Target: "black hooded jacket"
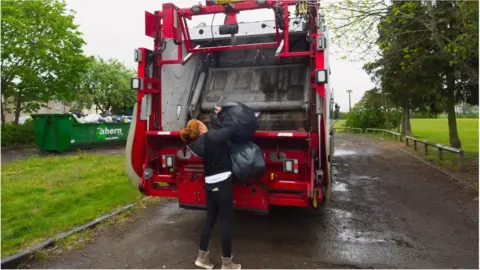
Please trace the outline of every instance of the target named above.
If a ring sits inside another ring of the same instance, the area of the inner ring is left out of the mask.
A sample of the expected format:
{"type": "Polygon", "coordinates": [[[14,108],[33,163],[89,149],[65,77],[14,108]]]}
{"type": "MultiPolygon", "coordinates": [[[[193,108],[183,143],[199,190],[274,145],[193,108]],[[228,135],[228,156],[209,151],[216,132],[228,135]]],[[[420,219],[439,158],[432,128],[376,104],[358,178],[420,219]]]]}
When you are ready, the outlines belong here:
{"type": "Polygon", "coordinates": [[[237,131],[235,127],[229,126],[211,130],[201,136],[194,142],[188,145],[188,147],[193,154],[203,159],[205,177],[215,175],[220,173],[232,171],[232,165],[229,148],[229,142],[236,133],[237,131]]]}

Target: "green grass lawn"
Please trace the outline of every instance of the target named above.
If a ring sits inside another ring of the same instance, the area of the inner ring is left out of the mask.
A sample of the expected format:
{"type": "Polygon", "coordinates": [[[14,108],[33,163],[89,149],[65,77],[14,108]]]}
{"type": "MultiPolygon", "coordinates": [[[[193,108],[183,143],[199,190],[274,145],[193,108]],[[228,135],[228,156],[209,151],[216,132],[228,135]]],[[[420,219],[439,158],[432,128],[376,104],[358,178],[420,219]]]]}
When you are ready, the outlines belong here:
{"type": "MultiPolygon", "coordinates": [[[[439,119],[411,119],[412,130],[414,137],[449,146],[448,120],[444,118],[439,119]]],[[[475,153],[479,153],[479,119],[462,119],[460,118],[456,120],[460,139],[462,143],[462,149],[466,152],[475,153]]],[[[344,126],[347,120],[337,120],[334,125],[335,127],[340,128],[344,126]]]]}
{"type": "MultiPolygon", "coordinates": [[[[442,144],[449,146],[448,119],[412,119],[411,122],[413,135],[415,137],[442,144]]],[[[457,119],[457,127],[462,145],[462,149],[466,152],[474,152],[478,153],[479,149],[479,119],[457,119]]]]}
{"type": "Polygon", "coordinates": [[[340,128],[345,126],[346,120],[344,119],[338,119],[340,120],[336,120],[334,123],[334,127],[336,128],[340,128]]]}
{"type": "Polygon", "coordinates": [[[77,156],[72,156],[33,158],[21,161],[15,161],[2,166],[1,198],[1,222],[2,258],[41,241],[58,233],[85,223],[111,211],[115,208],[140,199],[142,195],[129,183],[124,169],[125,159],[124,155],[106,155],[82,154],[77,156]]]}

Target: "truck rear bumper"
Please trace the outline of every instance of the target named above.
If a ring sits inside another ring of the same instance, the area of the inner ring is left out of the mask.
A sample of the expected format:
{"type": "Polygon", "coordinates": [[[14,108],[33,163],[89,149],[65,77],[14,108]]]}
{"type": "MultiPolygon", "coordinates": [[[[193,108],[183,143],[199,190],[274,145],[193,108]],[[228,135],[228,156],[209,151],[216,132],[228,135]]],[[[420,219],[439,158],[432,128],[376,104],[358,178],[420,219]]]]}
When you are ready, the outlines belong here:
{"type": "MultiPolygon", "coordinates": [[[[268,214],[268,210],[262,209],[256,209],[244,208],[234,207],[234,210],[238,211],[242,211],[251,212],[262,215],[266,215],[268,214]]],[[[187,209],[196,210],[206,210],[206,206],[204,205],[193,205],[183,204],[179,204],[179,207],[187,209]]]]}
{"type": "MultiPolygon", "coordinates": [[[[303,186],[304,188],[291,189],[265,188],[259,185],[235,185],[233,190],[234,206],[236,210],[253,212],[261,214],[268,214],[270,205],[297,207],[307,208],[312,206],[313,199],[307,196],[307,187],[308,183],[297,183],[298,187],[303,186]]],[[[205,209],[206,205],[206,197],[205,190],[201,181],[195,182],[181,182],[177,185],[163,186],[158,186],[154,189],[150,189],[146,194],[148,196],[153,196],[177,198],[181,207],[189,209],[205,209]]],[[[321,193],[317,194],[317,200],[320,204],[323,200],[321,193]]]]}

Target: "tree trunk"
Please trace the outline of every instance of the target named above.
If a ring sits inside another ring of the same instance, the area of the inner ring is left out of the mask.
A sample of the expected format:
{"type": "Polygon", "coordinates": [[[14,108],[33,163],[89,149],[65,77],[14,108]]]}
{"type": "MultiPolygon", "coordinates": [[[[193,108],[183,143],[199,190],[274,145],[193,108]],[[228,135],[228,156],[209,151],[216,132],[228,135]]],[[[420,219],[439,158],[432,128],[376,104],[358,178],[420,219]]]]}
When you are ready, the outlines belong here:
{"type": "Polygon", "coordinates": [[[15,115],[15,124],[17,125],[19,124],[19,120],[21,111],[22,97],[22,90],[19,90],[16,102],[15,115]]]}
{"type": "Polygon", "coordinates": [[[455,103],[455,86],[454,67],[448,67],[446,72],[447,86],[447,106],[448,120],[449,132],[450,146],[457,148],[461,148],[461,142],[458,133],[456,120],[455,103]]]}
{"type": "Polygon", "coordinates": [[[1,82],[1,89],[2,93],[0,98],[1,98],[0,104],[1,108],[0,107],[1,115],[1,123],[4,124],[6,123],[5,115],[6,113],[6,98],[4,94],[7,89],[6,90],[7,86],[6,79],[2,77],[1,82]]]}
{"type": "Polygon", "coordinates": [[[410,112],[409,105],[408,103],[403,106],[402,129],[402,134],[406,136],[412,136],[412,134],[410,122],[410,112]]]}
{"type": "Polygon", "coordinates": [[[2,93],[1,98],[0,108],[1,114],[1,123],[4,124],[6,123],[5,114],[5,108],[6,110],[5,105],[6,105],[4,101],[4,96],[2,93]]]}

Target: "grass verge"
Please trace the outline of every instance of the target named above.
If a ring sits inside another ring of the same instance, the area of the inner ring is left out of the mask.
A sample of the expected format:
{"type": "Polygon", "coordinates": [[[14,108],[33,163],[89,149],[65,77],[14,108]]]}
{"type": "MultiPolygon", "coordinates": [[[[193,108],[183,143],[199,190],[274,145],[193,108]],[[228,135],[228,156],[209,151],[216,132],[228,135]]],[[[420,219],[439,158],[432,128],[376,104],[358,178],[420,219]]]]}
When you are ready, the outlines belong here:
{"type": "Polygon", "coordinates": [[[334,125],[335,128],[343,128],[345,126],[346,120],[344,119],[338,119],[340,120],[335,120],[334,125]]]}
{"type": "MultiPolygon", "coordinates": [[[[448,120],[446,119],[411,119],[412,130],[414,137],[423,139],[445,145],[450,145],[449,141],[448,120]]],[[[464,152],[469,153],[479,153],[479,119],[457,119],[457,128],[464,152]]]]}
{"type": "Polygon", "coordinates": [[[124,155],[81,154],[76,156],[48,157],[41,158],[35,157],[27,160],[17,161],[2,165],[2,210],[1,219],[2,223],[1,234],[2,246],[1,258],[5,257],[44,240],[60,232],[66,231],[76,226],[81,225],[109,212],[118,207],[136,201],[142,197],[138,190],[132,187],[126,176],[124,165],[124,155]]]}
{"type": "Polygon", "coordinates": [[[38,251],[33,254],[29,261],[27,261],[18,268],[32,268],[31,264],[33,261],[33,266],[39,266],[34,264],[47,262],[74,250],[82,248],[93,241],[98,236],[113,227],[117,227],[134,220],[141,215],[142,211],[146,209],[150,205],[160,202],[164,198],[152,197],[147,197],[147,200],[139,200],[135,205],[135,206],[115,216],[114,216],[92,228],[87,229],[67,237],[56,242],[54,246],[44,249],[38,251]]]}
{"type": "MultiPolygon", "coordinates": [[[[461,178],[467,178],[474,186],[478,186],[478,168],[479,146],[479,119],[469,119],[457,118],[457,127],[459,135],[464,153],[464,157],[463,172],[466,174],[461,178]]],[[[424,139],[428,141],[438,143],[449,146],[450,144],[449,140],[448,119],[411,119],[412,130],[414,137],[424,139]]],[[[428,155],[425,155],[423,145],[419,144],[417,152],[427,160],[434,163],[444,169],[454,172],[457,168],[457,155],[449,152],[443,151],[443,159],[439,160],[438,149],[430,146],[428,155]]]]}

